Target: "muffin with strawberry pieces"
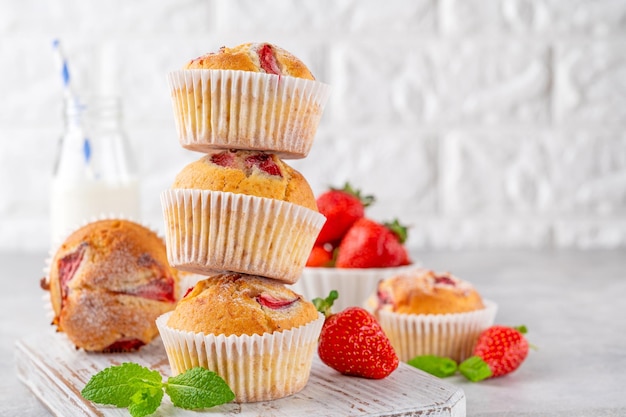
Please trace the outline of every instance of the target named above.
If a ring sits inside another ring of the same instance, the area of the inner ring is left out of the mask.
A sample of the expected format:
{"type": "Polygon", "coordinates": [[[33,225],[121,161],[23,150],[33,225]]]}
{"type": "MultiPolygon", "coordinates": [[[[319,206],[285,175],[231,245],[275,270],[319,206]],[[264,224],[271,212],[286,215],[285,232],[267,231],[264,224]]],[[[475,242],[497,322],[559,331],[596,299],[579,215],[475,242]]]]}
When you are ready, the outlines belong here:
{"type": "Polygon", "coordinates": [[[282,161],[274,154],[252,151],[223,150],[212,152],[185,167],[175,178],[172,189],[164,191],[161,196],[166,228],[168,257],[172,265],[182,270],[208,275],[215,272],[224,270],[270,277],[290,284],[298,279],[325,218],[317,211],[313,194],[308,183],[301,174],[282,161]]]}
{"type": "Polygon", "coordinates": [[[54,314],[53,324],[70,339],[77,348],[98,352],[135,350],[150,342],[158,333],[154,320],[162,314],[173,309],[178,297],[178,272],[167,263],[165,244],[162,239],[152,231],[134,222],[118,219],[109,219],[90,223],[80,228],[67,237],[51,259],[47,279],[42,283],[49,291],[54,314]]]}
{"type": "Polygon", "coordinates": [[[202,366],[217,373],[225,380],[236,395],[236,402],[251,402],[277,399],[300,391],[307,383],[317,342],[324,320],[313,304],[277,281],[263,277],[231,273],[223,273],[198,282],[194,288],[181,300],[175,310],[160,317],[157,322],[172,370],[175,375],[196,366],[202,366]]]}
{"type": "Polygon", "coordinates": [[[374,196],[364,195],[347,182],[343,188],[332,188],[317,197],[316,202],[319,210],[327,219],[310,254],[301,278],[295,285],[295,289],[311,298],[320,297],[334,289],[338,290],[341,295],[335,304],[341,309],[351,306],[358,306],[367,298],[379,280],[399,273],[405,270],[415,267],[404,244],[407,238],[407,228],[400,224],[397,219],[388,223],[382,223],[367,217],[365,211],[375,200],[374,196]]]}
{"type": "Polygon", "coordinates": [[[416,356],[433,355],[449,357],[460,362],[471,355],[473,346],[480,332],[493,324],[497,308],[495,303],[483,299],[471,284],[456,277],[449,273],[417,268],[380,281],[376,289],[367,300],[367,306],[377,317],[402,361],[407,361],[416,356]]]}
{"type": "Polygon", "coordinates": [[[303,62],[291,53],[275,45],[267,43],[245,43],[232,48],[222,47],[217,51],[205,54],[186,63],[181,70],[171,72],[168,77],[178,134],[181,145],[188,149],[205,152],[215,149],[239,149],[275,152],[283,158],[304,158],[309,152],[330,91],[328,85],[317,81],[303,62]]]}

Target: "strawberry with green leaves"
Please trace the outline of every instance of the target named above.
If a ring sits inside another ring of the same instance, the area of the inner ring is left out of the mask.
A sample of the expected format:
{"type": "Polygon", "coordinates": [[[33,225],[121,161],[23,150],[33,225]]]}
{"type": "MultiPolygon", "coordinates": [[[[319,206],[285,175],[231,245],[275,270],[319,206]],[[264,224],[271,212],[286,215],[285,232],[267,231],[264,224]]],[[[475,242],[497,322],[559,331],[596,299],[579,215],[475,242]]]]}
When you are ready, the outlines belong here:
{"type": "Polygon", "coordinates": [[[375,201],[373,196],[362,196],[359,190],[353,189],[347,182],[342,189],[332,188],[328,191],[320,195],[316,200],[319,212],[326,217],[326,221],[320,232],[316,241],[317,246],[326,243],[335,243],[341,240],[344,235],[348,230],[356,221],[364,216],[365,208],[375,201]]]}
{"type": "Polygon", "coordinates": [[[399,223],[397,219],[392,223],[382,224],[368,218],[364,217],[355,222],[343,238],[339,246],[335,266],[339,268],[381,268],[407,265],[411,263],[406,249],[403,244],[407,237],[407,229],[399,223]]]}
{"type": "Polygon", "coordinates": [[[316,306],[326,317],[320,336],[318,347],[318,353],[320,358],[324,363],[342,374],[372,379],[382,379],[391,374],[399,366],[399,359],[387,337],[375,317],[361,307],[350,307],[336,314],[331,314],[331,308],[334,301],[338,296],[337,291],[332,291],[326,299],[317,298],[312,301],[316,306]]]}
{"type": "Polygon", "coordinates": [[[494,325],[485,330],[480,334],[473,352],[473,356],[465,360],[459,367],[459,371],[470,380],[475,382],[488,378],[498,377],[512,372],[518,368],[528,355],[529,345],[524,335],[527,330],[525,326],[515,327],[510,327],[499,325],[494,325]]]}

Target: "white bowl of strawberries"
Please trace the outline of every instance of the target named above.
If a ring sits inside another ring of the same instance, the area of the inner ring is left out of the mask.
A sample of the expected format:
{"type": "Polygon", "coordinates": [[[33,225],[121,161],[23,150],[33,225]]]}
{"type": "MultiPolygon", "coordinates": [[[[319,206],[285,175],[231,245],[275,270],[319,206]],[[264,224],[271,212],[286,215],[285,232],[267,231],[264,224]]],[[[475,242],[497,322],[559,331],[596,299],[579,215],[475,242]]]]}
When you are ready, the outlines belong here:
{"type": "Polygon", "coordinates": [[[326,297],[331,290],[338,290],[339,296],[334,305],[335,312],[350,306],[361,306],[376,288],[378,281],[418,266],[410,258],[404,243],[407,236],[407,230],[396,219],[391,223],[382,223],[365,217],[365,208],[375,200],[372,196],[362,196],[347,183],[343,189],[332,189],[322,194],[316,199],[319,211],[328,218],[317,239],[302,275],[292,288],[309,299],[326,297]]]}

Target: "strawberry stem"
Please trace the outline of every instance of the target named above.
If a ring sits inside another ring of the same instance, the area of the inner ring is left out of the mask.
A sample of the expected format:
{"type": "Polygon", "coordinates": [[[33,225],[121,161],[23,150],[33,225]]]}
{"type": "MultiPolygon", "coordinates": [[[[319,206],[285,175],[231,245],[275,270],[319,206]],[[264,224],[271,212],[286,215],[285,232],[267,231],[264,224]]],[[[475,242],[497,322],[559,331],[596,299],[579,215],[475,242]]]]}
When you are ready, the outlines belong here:
{"type": "Polygon", "coordinates": [[[361,195],[361,191],[352,187],[349,182],[346,182],[343,188],[338,188],[330,187],[331,190],[336,191],[342,191],[349,194],[354,196],[360,200],[364,207],[368,207],[375,202],[375,197],[372,195],[361,195]]]}
{"type": "Polygon", "coordinates": [[[327,297],[323,299],[318,297],[313,299],[312,302],[316,308],[320,313],[324,314],[325,317],[329,317],[332,313],[332,306],[334,302],[338,297],[338,293],[336,290],[332,290],[327,297]]]}
{"type": "Polygon", "coordinates": [[[476,382],[481,381],[488,378],[492,376],[492,372],[487,363],[481,358],[477,356],[472,356],[464,361],[459,365],[459,369],[460,373],[466,377],[469,381],[476,382]]]}
{"type": "Polygon", "coordinates": [[[528,331],[527,327],[525,325],[522,325],[513,327],[513,328],[522,334],[526,334],[528,331]]]}
{"type": "Polygon", "coordinates": [[[393,222],[389,223],[389,222],[384,223],[384,225],[396,235],[400,243],[404,243],[406,240],[408,236],[408,231],[407,227],[399,223],[398,219],[394,219],[393,222]]]}

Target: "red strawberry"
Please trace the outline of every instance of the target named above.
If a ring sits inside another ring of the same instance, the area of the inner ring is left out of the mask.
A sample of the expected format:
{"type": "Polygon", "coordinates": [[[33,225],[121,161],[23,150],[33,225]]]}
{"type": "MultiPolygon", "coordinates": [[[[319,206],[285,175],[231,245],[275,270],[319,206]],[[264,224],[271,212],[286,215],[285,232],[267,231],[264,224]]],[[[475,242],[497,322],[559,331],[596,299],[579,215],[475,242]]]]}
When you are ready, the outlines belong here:
{"type": "Polygon", "coordinates": [[[529,345],[524,336],[526,332],[526,328],[522,326],[516,328],[498,325],[495,325],[485,330],[480,334],[473,352],[474,356],[467,359],[459,366],[460,372],[469,379],[474,382],[489,378],[501,376],[512,372],[518,368],[527,356],[529,349],[529,345]]]}
{"type": "Polygon", "coordinates": [[[329,243],[324,245],[315,245],[312,250],[306,263],[306,267],[332,267],[334,263],[333,260],[333,247],[329,243]]]}
{"type": "Polygon", "coordinates": [[[348,230],[356,221],[364,216],[364,209],[374,201],[374,196],[361,196],[359,190],[354,190],[347,182],[343,189],[332,188],[328,191],[320,195],[316,200],[319,212],[326,217],[326,221],[316,240],[316,244],[339,242],[348,230]]]}
{"type": "Polygon", "coordinates": [[[362,218],[355,222],[346,234],[339,245],[336,263],[337,268],[376,268],[400,266],[410,264],[410,260],[403,243],[406,239],[406,228],[399,224],[397,220],[392,223],[381,224],[367,218],[362,218]]]}
{"type": "Polygon", "coordinates": [[[358,307],[350,307],[337,314],[330,314],[329,311],[333,301],[337,298],[337,292],[332,290],[330,296],[324,300],[318,298],[312,301],[327,317],[321,332],[318,347],[318,353],[321,360],[330,367],[343,374],[373,379],[381,379],[386,377],[394,371],[399,365],[399,359],[389,340],[374,316],[362,308],[358,307]]]}

